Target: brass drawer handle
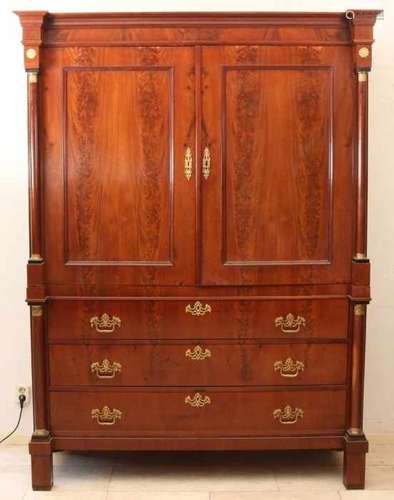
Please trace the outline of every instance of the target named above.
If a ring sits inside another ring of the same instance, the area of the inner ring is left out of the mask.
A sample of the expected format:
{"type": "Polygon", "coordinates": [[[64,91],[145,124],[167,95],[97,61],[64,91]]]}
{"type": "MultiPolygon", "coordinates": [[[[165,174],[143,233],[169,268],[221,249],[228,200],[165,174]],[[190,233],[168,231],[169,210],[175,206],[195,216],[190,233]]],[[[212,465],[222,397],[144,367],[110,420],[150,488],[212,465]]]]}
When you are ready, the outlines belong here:
{"type": "Polygon", "coordinates": [[[198,345],[191,350],[192,349],[187,349],[184,356],[188,357],[193,360],[203,360],[211,357],[211,351],[208,349],[202,349],[202,347],[198,345]]]}
{"type": "Polygon", "coordinates": [[[203,152],[202,167],[202,171],[204,179],[206,180],[209,178],[210,174],[211,161],[210,150],[208,147],[205,147],[203,152]]]}
{"type": "Polygon", "coordinates": [[[109,314],[105,313],[100,316],[101,317],[96,316],[92,317],[90,321],[91,328],[95,328],[97,332],[102,333],[110,333],[114,332],[115,328],[121,326],[121,321],[119,317],[115,316],[110,316],[109,314]]]}
{"type": "Polygon", "coordinates": [[[287,424],[295,424],[299,418],[303,418],[304,414],[303,410],[299,408],[293,408],[288,405],[283,409],[278,409],[274,410],[273,415],[274,419],[278,419],[281,424],[289,425],[287,424]]]}
{"type": "Polygon", "coordinates": [[[104,359],[101,363],[97,362],[93,362],[91,365],[91,372],[96,374],[97,378],[102,379],[111,379],[115,377],[116,373],[120,373],[122,369],[122,364],[115,362],[111,363],[108,359],[104,359]]]}
{"type": "Polygon", "coordinates": [[[192,152],[190,147],[186,147],[184,157],[184,172],[185,176],[188,181],[191,179],[192,175],[193,167],[192,162],[193,164],[192,156],[192,152]]]}
{"type": "Polygon", "coordinates": [[[304,317],[300,316],[295,317],[293,314],[290,313],[285,316],[287,317],[280,316],[275,319],[275,326],[281,328],[282,333],[296,333],[300,331],[300,327],[306,325],[306,321],[304,317]]]}
{"type": "Polygon", "coordinates": [[[211,400],[209,396],[203,396],[199,393],[195,393],[193,397],[192,399],[192,397],[188,395],[185,399],[185,404],[187,404],[191,406],[192,407],[203,407],[203,406],[211,404],[211,400]]]}
{"type": "Polygon", "coordinates": [[[276,361],[274,364],[274,371],[279,371],[282,377],[286,377],[293,378],[298,376],[300,371],[304,371],[305,366],[303,362],[296,360],[295,361],[291,358],[287,358],[284,362],[282,361],[276,361]]]}
{"type": "Polygon", "coordinates": [[[185,307],[185,312],[190,314],[194,316],[202,316],[208,313],[212,313],[212,307],[208,304],[203,305],[200,301],[196,301],[193,305],[189,304],[185,307]]]}
{"type": "Polygon", "coordinates": [[[92,409],[91,414],[92,418],[97,420],[98,425],[115,425],[116,421],[122,419],[122,412],[115,408],[111,410],[108,406],[103,406],[102,410],[96,409],[92,409]]]}

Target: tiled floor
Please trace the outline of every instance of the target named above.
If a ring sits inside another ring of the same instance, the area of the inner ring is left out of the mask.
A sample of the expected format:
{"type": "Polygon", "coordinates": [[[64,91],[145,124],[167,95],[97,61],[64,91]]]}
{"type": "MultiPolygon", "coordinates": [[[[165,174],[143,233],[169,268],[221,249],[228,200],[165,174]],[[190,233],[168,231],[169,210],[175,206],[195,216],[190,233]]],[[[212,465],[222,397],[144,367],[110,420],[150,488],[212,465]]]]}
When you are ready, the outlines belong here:
{"type": "Polygon", "coordinates": [[[0,498],[5,500],[54,499],[63,500],[246,500],[394,500],[394,435],[370,436],[370,450],[367,461],[367,488],[363,491],[345,491],[342,485],[342,454],[333,452],[195,453],[111,453],[104,454],[72,453],[55,453],[54,458],[54,471],[55,485],[52,492],[31,492],[30,487],[29,457],[25,446],[0,446],[0,498]]]}

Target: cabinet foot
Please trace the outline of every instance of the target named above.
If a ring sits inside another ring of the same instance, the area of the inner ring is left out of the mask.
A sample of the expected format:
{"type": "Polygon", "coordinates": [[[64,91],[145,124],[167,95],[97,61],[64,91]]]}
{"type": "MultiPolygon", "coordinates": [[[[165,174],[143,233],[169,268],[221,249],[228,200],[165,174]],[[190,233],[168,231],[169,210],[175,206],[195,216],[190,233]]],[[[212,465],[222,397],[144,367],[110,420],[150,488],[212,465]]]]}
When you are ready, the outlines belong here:
{"type": "Polygon", "coordinates": [[[31,457],[32,483],[32,490],[51,490],[53,483],[53,463],[52,456],[51,439],[41,440],[37,439],[33,438],[29,445],[29,450],[31,457]]]}
{"type": "Polygon", "coordinates": [[[365,485],[366,454],[368,451],[368,442],[362,433],[356,436],[348,434],[345,435],[344,461],[343,464],[343,483],[347,489],[364,489],[365,485]]]}

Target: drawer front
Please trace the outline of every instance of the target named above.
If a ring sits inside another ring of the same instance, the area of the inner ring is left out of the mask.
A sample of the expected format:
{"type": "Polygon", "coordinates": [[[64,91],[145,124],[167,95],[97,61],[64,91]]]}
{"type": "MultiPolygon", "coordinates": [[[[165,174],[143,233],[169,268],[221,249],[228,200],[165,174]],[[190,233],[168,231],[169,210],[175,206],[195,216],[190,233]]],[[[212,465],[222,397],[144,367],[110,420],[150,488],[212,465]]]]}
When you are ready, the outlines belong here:
{"type": "Polygon", "coordinates": [[[235,436],[294,435],[343,432],[345,428],[346,392],[341,390],[309,391],[273,391],[269,392],[221,389],[202,390],[189,388],[178,388],[173,390],[157,391],[82,391],[76,392],[52,391],[50,395],[51,429],[55,435],[67,435],[68,431],[74,436],[79,435],[176,436],[235,436]]]}
{"type": "Polygon", "coordinates": [[[247,299],[210,299],[190,299],[119,300],[115,301],[97,300],[57,300],[49,302],[48,313],[49,339],[54,340],[78,338],[119,340],[124,339],[189,339],[224,338],[271,338],[275,339],[314,338],[346,338],[348,328],[348,299],[287,299],[269,300],[247,299]]]}
{"type": "Polygon", "coordinates": [[[189,343],[121,345],[50,345],[50,385],[55,386],[93,385],[102,386],[170,386],[180,384],[193,386],[197,385],[212,386],[235,385],[291,385],[346,384],[347,344],[252,344],[208,343],[197,344],[189,343]]]}

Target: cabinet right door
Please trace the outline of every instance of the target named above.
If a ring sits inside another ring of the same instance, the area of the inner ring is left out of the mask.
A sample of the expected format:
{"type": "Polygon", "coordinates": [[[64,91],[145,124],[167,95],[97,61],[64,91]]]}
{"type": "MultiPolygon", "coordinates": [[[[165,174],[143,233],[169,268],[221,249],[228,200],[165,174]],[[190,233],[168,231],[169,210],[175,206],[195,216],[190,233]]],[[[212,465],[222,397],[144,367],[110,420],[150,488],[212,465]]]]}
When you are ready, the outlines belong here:
{"type": "Polygon", "coordinates": [[[245,46],[207,47],[203,49],[202,98],[202,272],[202,284],[209,285],[343,283],[349,281],[352,251],[353,163],[354,106],[353,101],[354,76],[352,72],[350,47],[338,45],[321,47],[275,46],[245,46]]]}

